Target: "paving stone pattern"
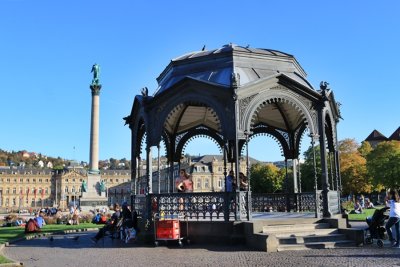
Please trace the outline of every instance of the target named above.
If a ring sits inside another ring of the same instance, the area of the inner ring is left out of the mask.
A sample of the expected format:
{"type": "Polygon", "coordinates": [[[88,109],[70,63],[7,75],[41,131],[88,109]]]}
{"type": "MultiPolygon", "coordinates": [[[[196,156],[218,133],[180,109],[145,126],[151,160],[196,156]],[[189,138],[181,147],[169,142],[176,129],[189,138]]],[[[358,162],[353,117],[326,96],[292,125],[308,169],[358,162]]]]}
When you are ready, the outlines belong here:
{"type": "Polygon", "coordinates": [[[379,248],[375,245],[355,248],[281,252],[277,253],[269,253],[249,250],[243,246],[200,246],[195,244],[185,245],[182,249],[175,242],[170,242],[166,247],[163,243],[160,247],[145,246],[137,244],[126,244],[118,240],[105,239],[104,243],[100,240],[96,245],[91,242],[90,237],[94,236],[95,232],[84,232],[66,235],[56,235],[52,241],[47,237],[17,242],[3,249],[3,253],[8,257],[21,262],[26,266],[36,266],[40,267],[55,266],[86,266],[152,266],[231,266],[312,266],[400,266],[400,249],[388,248],[379,248]]]}

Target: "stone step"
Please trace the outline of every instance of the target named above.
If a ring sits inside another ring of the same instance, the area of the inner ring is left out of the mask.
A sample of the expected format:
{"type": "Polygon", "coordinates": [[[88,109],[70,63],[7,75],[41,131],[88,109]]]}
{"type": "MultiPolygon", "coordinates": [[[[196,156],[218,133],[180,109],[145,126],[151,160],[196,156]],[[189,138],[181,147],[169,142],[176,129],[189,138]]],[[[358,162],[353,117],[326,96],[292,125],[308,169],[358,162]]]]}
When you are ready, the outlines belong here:
{"type": "Polygon", "coordinates": [[[308,224],[297,224],[277,225],[269,225],[263,226],[263,233],[294,233],[307,231],[311,231],[317,229],[325,229],[330,228],[330,227],[329,223],[312,223],[308,224]]]}
{"type": "Polygon", "coordinates": [[[293,231],[288,232],[274,233],[277,238],[294,237],[314,236],[320,236],[332,234],[336,234],[339,232],[338,229],[334,228],[327,228],[325,229],[318,229],[303,231],[295,232],[291,232],[293,231]]]}
{"type": "Polygon", "coordinates": [[[279,245],[277,249],[277,251],[286,251],[301,250],[322,249],[332,248],[343,247],[354,247],[355,245],[354,241],[348,240],[338,240],[340,241],[328,242],[311,242],[303,244],[293,244],[279,245]]]}
{"type": "Polygon", "coordinates": [[[328,234],[326,235],[312,235],[304,236],[286,237],[282,237],[278,238],[279,244],[306,244],[320,242],[333,242],[346,240],[346,236],[343,234],[328,234]]]}

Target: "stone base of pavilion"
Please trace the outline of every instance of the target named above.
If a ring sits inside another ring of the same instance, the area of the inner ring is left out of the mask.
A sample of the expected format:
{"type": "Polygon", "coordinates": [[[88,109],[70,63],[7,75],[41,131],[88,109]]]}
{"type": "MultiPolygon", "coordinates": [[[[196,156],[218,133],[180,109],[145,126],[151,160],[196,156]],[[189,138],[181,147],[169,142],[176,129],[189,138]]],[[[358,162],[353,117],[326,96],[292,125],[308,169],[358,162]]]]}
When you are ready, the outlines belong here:
{"type": "MultiPolygon", "coordinates": [[[[359,245],[364,243],[364,230],[348,228],[348,220],[340,215],[329,218],[313,218],[313,214],[309,213],[299,213],[295,212],[291,213],[273,213],[268,212],[264,213],[254,213],[250,221],[216,221],[180,220],[181,235],[183,238],[183,243],[185,246],[185,240],[190,239],[190,244],[209,245],[245,245],[251,249],[262,251],[271,252],[279,251],[278,246],[278,241],[275,234],[267,234],[262,231],[265,226],[286,227],[290,225],[320,224],[329,224],[330,228],[337,229],[339,233],[345,235],[347,239],[352,241],[353,246],[359,245]]],[[[138,241],[155,244],[154,223],[147,223],[147,228],[145,222],[139,222],[141,231],[138,236],[138,241]]],[[[161,245],[178,246],[177,240],[162,240],[166,242],[157,242],[161,245]]]]}

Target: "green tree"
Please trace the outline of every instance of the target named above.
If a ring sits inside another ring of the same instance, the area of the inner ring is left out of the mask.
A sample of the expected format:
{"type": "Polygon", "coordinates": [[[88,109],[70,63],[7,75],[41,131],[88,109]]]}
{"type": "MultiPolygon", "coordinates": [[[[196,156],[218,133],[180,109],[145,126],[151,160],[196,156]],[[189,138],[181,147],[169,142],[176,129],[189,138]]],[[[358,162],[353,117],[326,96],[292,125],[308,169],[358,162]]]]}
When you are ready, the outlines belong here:
{"type": "Polygon", "coordinates": [[[380,142],[367,156],[367,169],[373,180],[374,185],[381,185],[387,188],[400,188],[400,142],[396,141],[380,142]]]}
{"type": "MultiPolygon", "coordinates": [[[[300,165],[301,175],[301,186],[302,192],[311,192],[315,190],[314,161],[314,155],[313,150],[311,145],[304,153],[304,163],[300,165]]],[[[321,175],[320,154],[320,150],[319,145],[315,146],[314,145],[315,154],[316,168],[318,188],[321,188],[321,184],[320,179],[321,175]]]]}
{"type": "Polygon", "coordinates": [[[251,166],[251,185],[253,193],[272,193],[278,190],[282,190],[283,182],[285,177],[285,173],[280,170],[279,168],[272,164],[265,164],[267,165],[260,164],[256,164],[251,166]]]}

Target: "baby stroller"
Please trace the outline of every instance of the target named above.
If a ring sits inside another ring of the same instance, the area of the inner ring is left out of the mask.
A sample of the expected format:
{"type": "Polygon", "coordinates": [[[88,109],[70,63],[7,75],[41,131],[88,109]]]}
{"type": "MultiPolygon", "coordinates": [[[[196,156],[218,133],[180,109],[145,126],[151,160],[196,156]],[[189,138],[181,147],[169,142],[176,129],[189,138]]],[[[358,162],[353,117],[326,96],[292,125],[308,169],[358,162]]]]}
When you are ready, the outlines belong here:
{"type": "Polygon", "coordinates": [[[376,209],[372,217],[365,218],[368,225],[368,228],[365,230],[369,232],[365,240],[367,244],[373,244],[375,238],[376,240],[377,238],[377,243],[378,247],[383,247],[383,239],[387,239],[386,230],[384,226],[385,224],[385,220],[389,217],[384,213],[390,208],[386,207],[385,207],[381,209],[376,209]]]}

